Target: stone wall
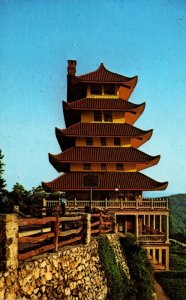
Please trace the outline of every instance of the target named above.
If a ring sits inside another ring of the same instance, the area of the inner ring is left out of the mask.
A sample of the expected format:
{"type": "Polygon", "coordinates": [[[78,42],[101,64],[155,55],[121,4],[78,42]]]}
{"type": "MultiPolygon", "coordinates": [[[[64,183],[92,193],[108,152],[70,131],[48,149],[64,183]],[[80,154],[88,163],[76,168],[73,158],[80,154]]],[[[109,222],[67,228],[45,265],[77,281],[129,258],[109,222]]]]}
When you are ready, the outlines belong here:
{"type": "MultiPolygon", "coordinates": [[[[50,253],[41,255],[21,263],[17,269],[12,269],[11,267],[5,272],[0,272],[0,300],[16,300],[14,299],[24,300],[28,299],[34,300],[38,299],[46,300],[50,299],[67,300],[92,300],[105,300],[108,289],[104,271],[102,268],[99,257],[97,240],[95,238],[90,241],[89,245],[78,245],[66,247],[57,253],[50,253]]],[[[118,262],[122,267],[129,278],[130,276],[128,267],[122,254],[118,238],[116,234],[108,234],[109,243],[113,246],[118,262]]]]}
{"type": "Polygon", "coordinates": [[[10,268],[5,272],[0,272],[0,299],[12,300],[19,299],[23,300],[30,299],[59,299],[77,300],[79,299],[90,300],[92,299],[101,300],[106,298],[107,290],[106,279],[100,263],[98,252],[98,244],[95,238],[89,245],[81,245],[66,247],[64,250],[57,253],[44,254],[34,258],[21,264],[17,270],[13,270],[10,268]]]}

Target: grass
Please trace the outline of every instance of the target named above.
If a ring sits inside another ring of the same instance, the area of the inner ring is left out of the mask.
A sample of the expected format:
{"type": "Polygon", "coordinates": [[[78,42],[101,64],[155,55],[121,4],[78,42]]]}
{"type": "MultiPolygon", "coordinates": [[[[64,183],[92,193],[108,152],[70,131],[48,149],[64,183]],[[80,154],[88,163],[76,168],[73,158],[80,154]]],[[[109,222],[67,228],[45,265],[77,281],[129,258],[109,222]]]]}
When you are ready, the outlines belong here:
{"type": "Polygon", "coordinates": [[[185,300],[186,298],[186,250],[182,249],[177,246],[171,246],[170,249],[170,272],[165,272],[157,273],[156,276],[157,281],[158,281],[165,291],[168,296],[169,296],[171,300],[185,300]]]}

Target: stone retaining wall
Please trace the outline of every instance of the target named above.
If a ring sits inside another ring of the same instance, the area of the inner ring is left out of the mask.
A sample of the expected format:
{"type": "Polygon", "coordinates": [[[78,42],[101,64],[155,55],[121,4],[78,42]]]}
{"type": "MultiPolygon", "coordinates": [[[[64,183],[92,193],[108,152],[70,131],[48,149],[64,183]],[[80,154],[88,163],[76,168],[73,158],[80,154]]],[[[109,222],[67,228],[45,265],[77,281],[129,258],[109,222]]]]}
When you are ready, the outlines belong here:
{"type": "MultiPolygon", "coordinates": [[[[66,247],[57,253],[50,253],[41,255],[21,263],[17,269],[11,269],[11,267],[5,272],[0,272],[0,300],[16,300],[14,299],[25,300],[27,299],[32,300],[46,300],[50,299],[63,300],[105,300],[107,293],[107,281],[99,259],[98,247],[98,243],[96,239],[92,239],[88,245],[78,245],[66,247]]],[[[116,257],[126,274],[129,276],[128,267],[124,261],[116,234],[108,234],[108,238],[115,251],[116,257]]]]}
{"type": "Polygon", "coordinates": [[[91,241],[89,245],[79,245],[66,247],[63,251],[56,253],[44,254],[40,256],[36,257],[32,260],[22,263],[17,270],[10,269],[4,273],[0,272],[0,299],[12,300],[19,299],[24,300],[29,299],[33,300],[40,299],[44,300],[51,299],[57,299],[80,300],[78,299],[89,300],[93,299],[102,300],[106,298],[107,288],[105,275],[100,263],[98,252],[98,244],[95,239],[91,241]]]}

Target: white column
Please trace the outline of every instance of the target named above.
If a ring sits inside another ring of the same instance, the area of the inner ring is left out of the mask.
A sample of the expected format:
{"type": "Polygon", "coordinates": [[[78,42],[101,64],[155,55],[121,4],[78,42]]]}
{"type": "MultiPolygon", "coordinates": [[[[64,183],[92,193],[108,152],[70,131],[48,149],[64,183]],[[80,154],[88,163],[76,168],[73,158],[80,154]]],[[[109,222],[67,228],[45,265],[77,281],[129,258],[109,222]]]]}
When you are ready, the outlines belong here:
{"type": "Polygon", "coordinates": [[[150,227],[150,219],[151,215],[148,215],[148,227],[150,227]]]}
{"type": "Polygon", "coordinates": [[[162,264],[162,250],[163,249],[159,248],[159,264],[162,264]]]}
{"type": "Polygon", "coordinates": [[[169,240],[169,217],[167,214],[166,219],[166,241],[168,244],[169,240]]]}
{"type": "Polygon", "coordinates": [[[162,232],[162,215],[160,215],[160,219],[159,228],[160,232],[162,232]]]}
{"type": "Polygon", "coordinates": [[[155,215],[153,215],[153,229],[155,229],[155,215]]]}

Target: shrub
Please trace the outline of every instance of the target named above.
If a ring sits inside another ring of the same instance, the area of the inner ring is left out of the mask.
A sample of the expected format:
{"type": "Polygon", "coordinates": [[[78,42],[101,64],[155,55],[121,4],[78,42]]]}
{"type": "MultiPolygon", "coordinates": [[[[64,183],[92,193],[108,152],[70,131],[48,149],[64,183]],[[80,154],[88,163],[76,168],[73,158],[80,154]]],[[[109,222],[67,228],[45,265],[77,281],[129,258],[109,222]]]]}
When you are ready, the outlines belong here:
{"type": "Polygon", "coordinates": [[[102,237],[98,239],[99,247],[99,255],[105,271],[108,282],[109,289],[107,297],[108,300],[136,300],[136,295],[135,297],[136,292],[133,284],[131,280],[128,279],[126,275],[123,271],[118,264],[116,260],[114,251],[107,238],[108,237],[102,237]]]}
{"type": "Polygon", "coordinates": [[[157,280],[163,288],[168,296],[169,296],[171,300],[185,300],[186,298],[186,260],[185,262],[186,253],[185,249],[180,250],[178,246],[171,246],[170,249],[170,267],[171,271],[170,272],[166,272],[156,273],[155,275],[157,280]]]}
{"type": "Polygon", "coordinates": [[[145,300],[152,299],[152,295],[154,291],[153,274],[151,266],[147,258],[147,256],[145,250],[138,244],[134,236],[128,236],[130,237],[120,238],[120,242],[127,261],[128,266],[130,271],[131,277],[134,281],[137,289],[137,294],[136,296],[138,300],[145,300]]]}
{"type": "Polygon", "coordinates": [[[166,293],[170,298],[172,300],[185,300],[186,298],[186,272],[179,272],[173,271],[175,272],[167,272],[157,273],[156,276],[157,281],[158,281],[166,292],[166,293]]]}

